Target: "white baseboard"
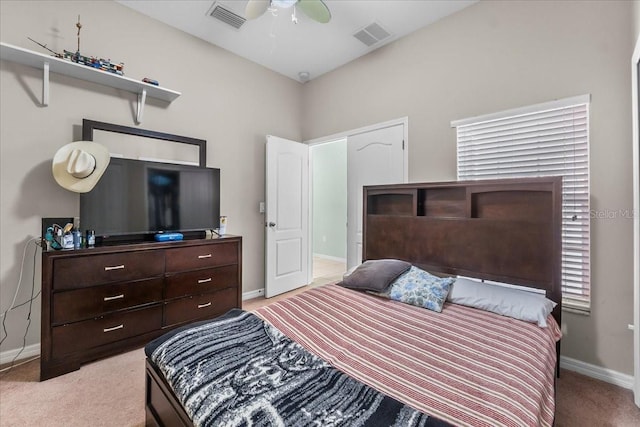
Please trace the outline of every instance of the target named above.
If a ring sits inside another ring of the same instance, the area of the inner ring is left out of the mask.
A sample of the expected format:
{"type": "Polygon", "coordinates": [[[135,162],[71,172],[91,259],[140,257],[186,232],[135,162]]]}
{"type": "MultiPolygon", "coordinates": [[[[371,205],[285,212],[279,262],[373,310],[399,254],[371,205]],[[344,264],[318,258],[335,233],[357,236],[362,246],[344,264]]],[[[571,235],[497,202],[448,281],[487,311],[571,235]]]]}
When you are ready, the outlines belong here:
{"type": "Polygon", "coordinates": [[[243,301],[256,298],[263,296],[264,296],[264,288],[261,288],[256,290],[245,292],[242,295],[242,299],[243,301]]]}
{"type": "Polygon", "coordinates": [[[40,355],[40,343],[36,343],[25,347],[21,354],[20,352],[20,348],[16,349],[8,350],[0,353],[0,365],[4,365],[12,362],[14,358],[19,352],[20,354],[16,360],[16,362],[25,359],[35,357],[40,355]]]}
{"type": "Polygon", "coordinates": [[[619,372],[591,364],[567,357],[561,355],[560,360],[560,368],[570,370],[590,377],[596,379],[612,384],[628,389],[633,389],[634,385],[634,376],[625,374],[619,372]]]}
{"type": "Polygon", "coordinates": [[[333,256],[315,253],[314,252],[313,257],[339,262],[346,263],[346,258],[342,258],[333,256]]]}

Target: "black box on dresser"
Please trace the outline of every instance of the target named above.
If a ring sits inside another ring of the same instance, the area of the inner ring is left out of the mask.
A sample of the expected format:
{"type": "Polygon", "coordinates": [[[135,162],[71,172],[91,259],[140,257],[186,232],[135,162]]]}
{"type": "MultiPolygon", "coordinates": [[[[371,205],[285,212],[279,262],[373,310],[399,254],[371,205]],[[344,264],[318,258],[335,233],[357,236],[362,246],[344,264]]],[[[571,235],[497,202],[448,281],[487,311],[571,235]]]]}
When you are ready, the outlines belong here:
{"type": "Polygon", "coordinates": [[[152,242],[114,245],[76,250],[46,251],[42,253],[42,282],[41,381],[79,369],[84,363],[139,347],[169,330],[193,321],[216,317],[233,308],[240,308],[242,303],[242,238],[238,236],[224,236],[218,238],[156,243],[152,242]]]}

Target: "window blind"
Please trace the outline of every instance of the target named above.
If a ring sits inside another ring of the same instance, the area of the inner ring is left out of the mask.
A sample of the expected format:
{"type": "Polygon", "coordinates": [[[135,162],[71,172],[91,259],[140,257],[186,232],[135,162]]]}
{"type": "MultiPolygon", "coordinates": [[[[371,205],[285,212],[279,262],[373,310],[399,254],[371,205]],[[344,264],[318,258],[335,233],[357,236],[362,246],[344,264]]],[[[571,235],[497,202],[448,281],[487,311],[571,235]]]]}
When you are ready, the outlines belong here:
{"type": "Polygon", "coordinates": [[[562,231],[562,281],[563,303],[567,308],[588,312],[590,308],[590,219],[589,196],[589,96],[587,95],[484,116],[452,122],[452,126],[457,128],[457,175],[459,180],[469,180],[526,177],[563,176],[562,231]]]}

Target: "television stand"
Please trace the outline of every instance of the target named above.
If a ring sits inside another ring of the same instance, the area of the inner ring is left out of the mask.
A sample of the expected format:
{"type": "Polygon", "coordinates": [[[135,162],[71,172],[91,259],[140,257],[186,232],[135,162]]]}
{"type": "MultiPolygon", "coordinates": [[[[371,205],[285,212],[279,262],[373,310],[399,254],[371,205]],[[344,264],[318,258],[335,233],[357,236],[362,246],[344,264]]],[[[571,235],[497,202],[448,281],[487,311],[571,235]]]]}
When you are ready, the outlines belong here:
{"type": "Polygon", "coordinates": [[[168,242],[142,242],[73,250],[45,251],[42,255],[42,276],[41,381],[79,369],[83,363],[124,352],[141,346],[170,330],[191,322],[216,317],[233,308],[240,308],[242,301],[242,237],[226,235],[222,237],[168,242]]]}

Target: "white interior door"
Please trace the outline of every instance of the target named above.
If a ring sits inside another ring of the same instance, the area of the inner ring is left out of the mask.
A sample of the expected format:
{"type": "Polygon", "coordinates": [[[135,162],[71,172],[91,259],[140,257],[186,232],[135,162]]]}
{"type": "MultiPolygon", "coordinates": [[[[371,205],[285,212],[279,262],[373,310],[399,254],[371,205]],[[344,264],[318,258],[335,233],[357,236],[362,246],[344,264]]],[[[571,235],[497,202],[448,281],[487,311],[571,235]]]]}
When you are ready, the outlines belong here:
{"type": "Polygon", "coordinates": [[[272,297],[307,284],[309,269],[309,167],[308,163],[309,151],[307,145],[273,136],[267,136],[266,151],[266,185],[265,218],[266,263],[265,270],[265,297],[272,297]]]}
{"type": "Polygon", "coordinates": [[[348,192],[347,215],[348,219],[347,234],[347,269],[362,263],[363,185],[374,185],[400,183],[405,182],[404,128],[403,123],[393,126],[362,133],[348,137],[347,148],[347,180],[348,192]]]}

